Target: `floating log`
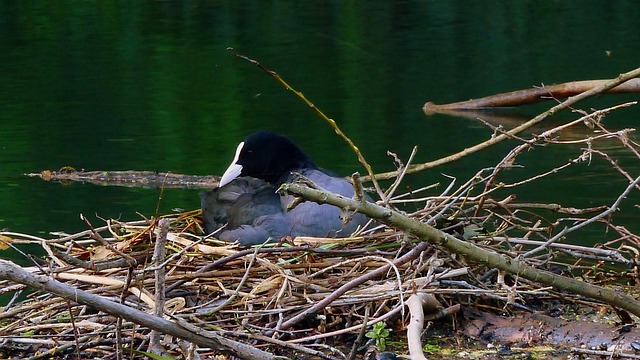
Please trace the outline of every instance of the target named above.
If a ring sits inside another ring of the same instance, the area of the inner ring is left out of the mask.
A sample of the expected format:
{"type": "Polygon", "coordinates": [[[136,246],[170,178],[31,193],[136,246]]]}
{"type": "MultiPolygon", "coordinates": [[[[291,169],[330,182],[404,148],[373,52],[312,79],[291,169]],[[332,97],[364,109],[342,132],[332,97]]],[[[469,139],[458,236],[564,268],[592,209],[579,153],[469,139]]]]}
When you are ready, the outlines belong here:
{"type": "Polygon", "coordinates": [[[212,188],[218,186],[220,176],[206,176],[175,174],[167,172],[143,171],[136,171],[132,170],[124,171],[93,171],[77,170],[71,167],[64,167],[57,171],[45,170],[38,173],[28,173],[23,175],[31,177],[38,177],[46,181],[69,182],[85,182],[97,185],[153,188],[212,188]]]}
{"type": "MultiPolygon", "coordinates": [[[[456,110],[487,109],[499,107],[512,107],[524,105],[552,99],[564,99],[581,93],[601,85],[611,80],[584,80],[546,86],[536,87],[529,89],[521,90],[498,94],[471,100],[439,105],[432,102],[427,102],[423,107],[423,111],[428,115],[456,110]]],[[[633,78],[607,91],[607,93],[636,93],[640,92],[640,78],[633,78]]]]}

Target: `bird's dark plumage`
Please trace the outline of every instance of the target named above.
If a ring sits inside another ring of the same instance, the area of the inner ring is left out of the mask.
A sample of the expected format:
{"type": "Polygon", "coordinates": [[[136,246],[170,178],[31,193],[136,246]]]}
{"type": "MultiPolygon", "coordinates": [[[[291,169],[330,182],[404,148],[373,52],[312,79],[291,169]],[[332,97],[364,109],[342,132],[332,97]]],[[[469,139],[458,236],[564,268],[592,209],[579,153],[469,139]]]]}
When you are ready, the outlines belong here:
{"type": "Polygon", "coordinates": [[[368,218],[361,214],[354,214],[346,225],[341,222],[341,209],[327,204],[322,205],[312,202],[303,202],[290,211],[285,210],[294,197],[288,196],[281,196],[275,192],[281,184],[295,180],[295,176],[301,175],[315,183],[318,187],[351,198],[354,193],[353,186],[347,181],[319,168],[292,142],[286,137],[265,131],[261,131],[252,134],[239,144],[233,161],[222,177],[219,187],[201,195],[201,202],[205,227],[208,233],[224,228],[216,237],[229,242],[237,241],[244,246],[265,243],[268,239],[276,241],[285,236],[346,237],[368,222],[368,218]]]}

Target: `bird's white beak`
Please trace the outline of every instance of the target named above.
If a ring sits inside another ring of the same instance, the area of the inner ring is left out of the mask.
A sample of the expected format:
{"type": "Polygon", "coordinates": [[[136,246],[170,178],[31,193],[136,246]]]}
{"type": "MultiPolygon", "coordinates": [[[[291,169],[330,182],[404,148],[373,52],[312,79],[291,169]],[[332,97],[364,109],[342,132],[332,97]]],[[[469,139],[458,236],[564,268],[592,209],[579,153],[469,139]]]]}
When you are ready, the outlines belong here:
{"type": "Polygon", "coordinates": [[[238,146],[233,160],[222,176],[221,181],[220,179],[219,188],[227,184],[240,175],[242,171],[242,165],[237,164],[238,159],[244,145],[244,142],[240,142],[238,146]]]}

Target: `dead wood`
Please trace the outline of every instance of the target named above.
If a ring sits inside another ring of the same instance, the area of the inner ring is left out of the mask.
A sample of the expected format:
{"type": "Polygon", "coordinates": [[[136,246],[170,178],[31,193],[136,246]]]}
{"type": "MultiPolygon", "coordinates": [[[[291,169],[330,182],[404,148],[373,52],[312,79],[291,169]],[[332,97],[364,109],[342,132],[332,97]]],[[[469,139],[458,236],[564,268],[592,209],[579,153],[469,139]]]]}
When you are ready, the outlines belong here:
{"type": "Polygon", "coordinates": [[[132,170],[124,171],[93,171],[77,170],[71,167],[64,167],[57,171],[45,170],[38,173],[29,173],[24,175],[31,177],[37,177],[46,181],[67,182],[82,182],[99,185],[152,188],[196,188],[209,189],[218,186],[219,176],[204,176],[177,174],[164,172],[144,171],[136,171],[132,170]]]}
{"type": "MultiPolygon", "coordinates": [[[[640,303],[631,297],[609,289],[588,284],[583,281],[559,275],[533,267],[523,260],[483,249],[475,244],[457,238],[433,227],[404,215],[397,211],[367,202],[359,202],[336,194],[314,189],[298,184],[285,184],[280,188],[283,192],[320,203],[324,203],[359,212],[393,227],[402,229],[407,232],[416,236],[422,240],[446,248],[452,252],[473,260],[532,281],[552,286],[560,290],[582,295],[628,311],[636,316],[640,316],[640,303]]],[[[627,189],[633,189],[640,181],[640,176],[627,189]]],[[[626,197],[628,190],[620,198],[626,197]]]]}
{"type": "Polygon", "coordinates": [[[570,339],[579,339],[583,348],[605,350],[610,354],[599,354],[610,356],[614,353],[622,358],[622,352],[635,353],[632,343],[637,341],[640,336],[640,329],[634,326],[626,328],[614,323],[597,321],[597,315],[570,319],[539,314],[521,314],[514,316],[503,316],[470,308],[464,312],[469,321],[463,330],[464,333],[475,338],[482,338],[489,342],[518,344],[529,343],[546,344],[556,346],[576,346],[570,339]]]}
{"type": "MultiPolygon", "coordinates": [[[[503,93],[465,101],[439,105],[432,102],[427,102],[423,107],[423,111],[428,115],[458,110],[466,110],[489,109],[499,107],[511,107],[524,105],[548,100],[565,99],[606,84],[609,80],[586,80],[584,81],[576,81],[552,85],[543,85],[539,87],[503,93]]],[[[640,92],[640,79],[634,78],[605,91],[607,93],[636,93],[640,92]]]]}

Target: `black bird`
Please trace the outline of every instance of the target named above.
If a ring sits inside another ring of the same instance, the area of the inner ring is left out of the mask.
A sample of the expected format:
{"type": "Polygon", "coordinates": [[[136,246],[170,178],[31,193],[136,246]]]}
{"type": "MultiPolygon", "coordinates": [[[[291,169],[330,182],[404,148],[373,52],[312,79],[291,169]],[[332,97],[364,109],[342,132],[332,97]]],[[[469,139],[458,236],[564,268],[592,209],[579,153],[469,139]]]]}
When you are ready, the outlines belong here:
{"type": "Polygon", "coordinates": [[[320,168],[289,139],[268,131],[259,131],[250,135],[238,145],[234,159],[221,178],[219,187],[201,195],[201,203],[205,228],[208,234],[224,226],[224,229],[215,237],[228,242],[236,241],[245,246],[260,244],[268,241],[276,241],[285,236],[340,237],[348,237],[359,227],[365,226],[369,219],[365,216],[356,212],[345,226],[341,221],[341,209],[327,204],[321,205],[310,201],[299,204],[288,212],[287,205],[293,201],[293,196],[281,196],[275,192],[281,184],[294,181],[299,174],[310,180],[320,188],[351,198],[354,194],[353,185],[346,180],[320,168]]]}

